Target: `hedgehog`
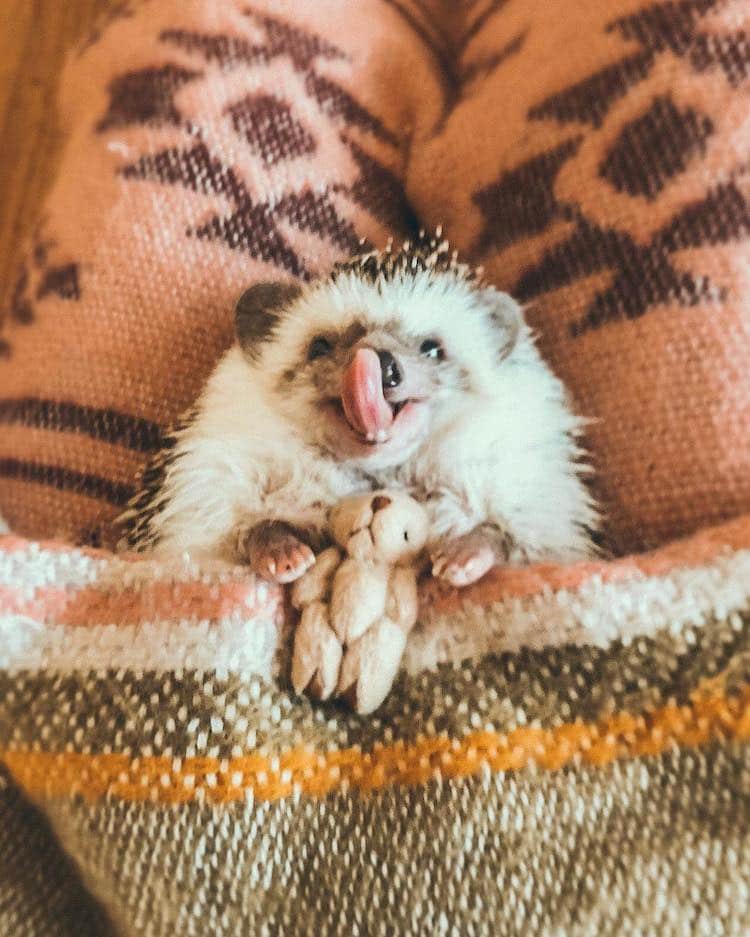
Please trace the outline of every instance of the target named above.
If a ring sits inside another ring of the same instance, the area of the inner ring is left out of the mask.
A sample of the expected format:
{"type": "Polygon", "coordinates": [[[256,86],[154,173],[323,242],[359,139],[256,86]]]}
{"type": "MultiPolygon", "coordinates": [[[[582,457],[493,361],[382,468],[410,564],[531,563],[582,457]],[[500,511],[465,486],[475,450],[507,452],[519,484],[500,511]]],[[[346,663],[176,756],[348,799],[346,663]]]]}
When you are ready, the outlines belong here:
{"type": "Polygon", "coordinates": [[[574,411],[565,388],[542,358],[519,303],[485,281],[481,270],[461,261],[439,230],[396,246],[364,251],[312,283],[260,282],[243,292],[234,309],[235,341],[217,365],[196,402],[165,439],[165,446],[143,472],[137,492],[120,519],[126,547],[159,555],[180,554],[244,564],[266,579],[288,584],[306,573],[327,541],[328,512],[345,496],[381,489],[402,489],[423,503],[429,515],[429,562],[434,576],[459,589],[480,580],[496,563],[569,562],[595,555],[599,513],[586,483],[589,468],[580,444],[585,421],[574,411]]]}

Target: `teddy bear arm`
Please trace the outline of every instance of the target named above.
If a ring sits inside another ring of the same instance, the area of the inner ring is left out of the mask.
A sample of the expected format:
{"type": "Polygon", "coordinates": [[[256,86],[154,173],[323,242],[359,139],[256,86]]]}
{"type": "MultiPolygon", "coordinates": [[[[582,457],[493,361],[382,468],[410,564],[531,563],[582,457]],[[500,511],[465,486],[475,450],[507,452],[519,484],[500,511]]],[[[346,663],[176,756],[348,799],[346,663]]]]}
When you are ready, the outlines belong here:
{"type": "Polygon", "coordinates": [[[351,642],[367,631],[384,612],[386,602],[389,577],[387,568],[350,558],[342,563],[335,575],[332,588],[330,607],[331,623],[334,630],[343,642],[351,642]]]}
{"type": "Polygon", "coordinates": [[[388,588],[388,596],[386,606],[386,615],[406,633],[412,629],[416,622],[418,614],[418,595],[416,575],[414,569],[407,567],[396,567],[391,572],[388,588]]]}
{"type": "Polygon", "coordinates": [[[330,590],[332,577],[341,560],[341,552],[335,547],[330,547],[319,554],[313,566],[299,579],[293,585],[291,595],[292,605],[299,610],[314,602],[324,601],[327,597],[330,590]]]}
{"type": "Polygon", "coordinates": [[[327,606],[321,602],[313,602],[304,608],[296,633],[293,651],[291,676],[294,689],[298,694],[306,691],[315,698],[322,700],[327,699],[334,691],[338,682],[342,653],[341,645],[330,627],[327,606]]]}

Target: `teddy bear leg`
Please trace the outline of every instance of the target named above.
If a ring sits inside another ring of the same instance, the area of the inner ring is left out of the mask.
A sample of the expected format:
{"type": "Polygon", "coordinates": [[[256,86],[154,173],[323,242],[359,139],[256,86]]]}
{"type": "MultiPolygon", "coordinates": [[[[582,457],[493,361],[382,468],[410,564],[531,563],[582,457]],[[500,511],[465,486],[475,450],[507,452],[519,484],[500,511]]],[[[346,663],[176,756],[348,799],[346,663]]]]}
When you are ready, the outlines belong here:
{"type": "Polygon", "coordinates": [[[304,692],[318,700],[328,699],[336,689],[342,657],[342,646],[329,624],[326,604],[319,602],[313,602],[304,609],[295,634],[292,660],[291,677],[295,692],[300,694],[304,692]]]}
{"type": "Polygon", "coordinates": [[[342,663],[336,692],[350,703],[357,713],[364,715],[371,713],[381,705],[390,691],[399,669],[406,643],[406,634],[403,628],[387,618],[383,618],[360,638],[347,647],[342,663]]]}
{"type": "Polygon", "coordinates": [[[344,560],[334,576],[331,597],[330,610],[331,626],[342,642],[349,644],[361,637],[382,614],[385,608],[388,594],[388,569],[383,566],[359,562],[358,560],[349,558],[344,560]]]}

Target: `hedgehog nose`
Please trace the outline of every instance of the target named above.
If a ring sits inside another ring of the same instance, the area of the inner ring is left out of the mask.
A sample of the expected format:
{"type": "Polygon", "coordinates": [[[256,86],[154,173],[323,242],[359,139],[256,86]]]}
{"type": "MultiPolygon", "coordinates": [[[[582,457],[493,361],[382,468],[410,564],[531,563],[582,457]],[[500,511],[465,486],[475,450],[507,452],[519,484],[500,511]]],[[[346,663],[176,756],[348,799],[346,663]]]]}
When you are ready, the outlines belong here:
{"type": "Polygon", "coordinates": [[[400,385],[403,379],[401,371],[395,357],[389,351],[379,350],[377,354],[380,361],[382,377],[382,386],[384,390],[394,388],[400,385]]]}

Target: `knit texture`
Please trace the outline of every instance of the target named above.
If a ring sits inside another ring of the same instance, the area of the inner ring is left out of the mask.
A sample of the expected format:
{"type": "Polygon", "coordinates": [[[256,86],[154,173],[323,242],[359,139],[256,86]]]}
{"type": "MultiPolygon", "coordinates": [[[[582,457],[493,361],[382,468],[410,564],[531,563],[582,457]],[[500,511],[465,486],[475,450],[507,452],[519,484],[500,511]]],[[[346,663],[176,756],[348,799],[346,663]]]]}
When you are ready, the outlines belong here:
{"type": "Polygon", "coordinates": [[[744,0],[582,0],[558,17],[540,0],[461,3],[369,0],[356,4],[153,0],[118,4],[106,29],[98,30],[70,60],[63,82],[62,117],[70,139],[40,227],[9,290],[0,342],[0,508],[17,532],[90,543],[111,542],[110,520],[132,492],[134,473],[159,445],[163,429],[191,402],[231,337],[232,304],[243,288],[262,278],[312,278],[355,250],[362,236],[376,245],[440,224],[468,261],[484,264],[490,279],[522,299],[548,359],[592,422],[589,441],[616,551],[645,549],[750,509],[750,418],[746,371],[750,342],[746,326],[748,210],[749,12],[744,0]]]}
{"type": "Polygon", "coordinates": [[[281,593],[243,572],[174,564],[0,537],[0,762],[7,774],[0,778],[0,933],[21,934],[225,935],[554,934],[745,935],[750,927],[750,822],[746,783],[750,770],[750,526],[738,521],[631,561],[502,571],[462,595],[426,593],[395,690],[374,717],[358,718],[338,704],[315,706],[286,692],[289,644],[281,593]]]}
{"type": "Polygon", "coordinates": [[[115,4],[110,21],[71,56],[62,87],[67,149],[40,228],[9,291],[0,337],[0,509],[17,535],[0,539],[0,934],[26,935],[422,935],[744,935],[750,932],[750,755],[750,442],[747,391],[747,147],[750,14],[743,0],[580,0],[555,17],[543,0],[254,2],[153,0],[115,4]],[[231,337],[231,308],[241,289],[262,278],[311,278],[367,241],[406,237],[420,224],[437,225],[497,284],[521,297],[547,357],[587,416],[613,543],[626,557],[611,562],[501,570],[461,595],[427,586],[394,691],[374,717],[360,720],[340,705],[313,706],[287,692],[290,620],[282,592],[239,569],[199,568],[186,559],[167,564],[70,545],[111,542],[111,522],[169,423],[193,398],[231,337]]]}

